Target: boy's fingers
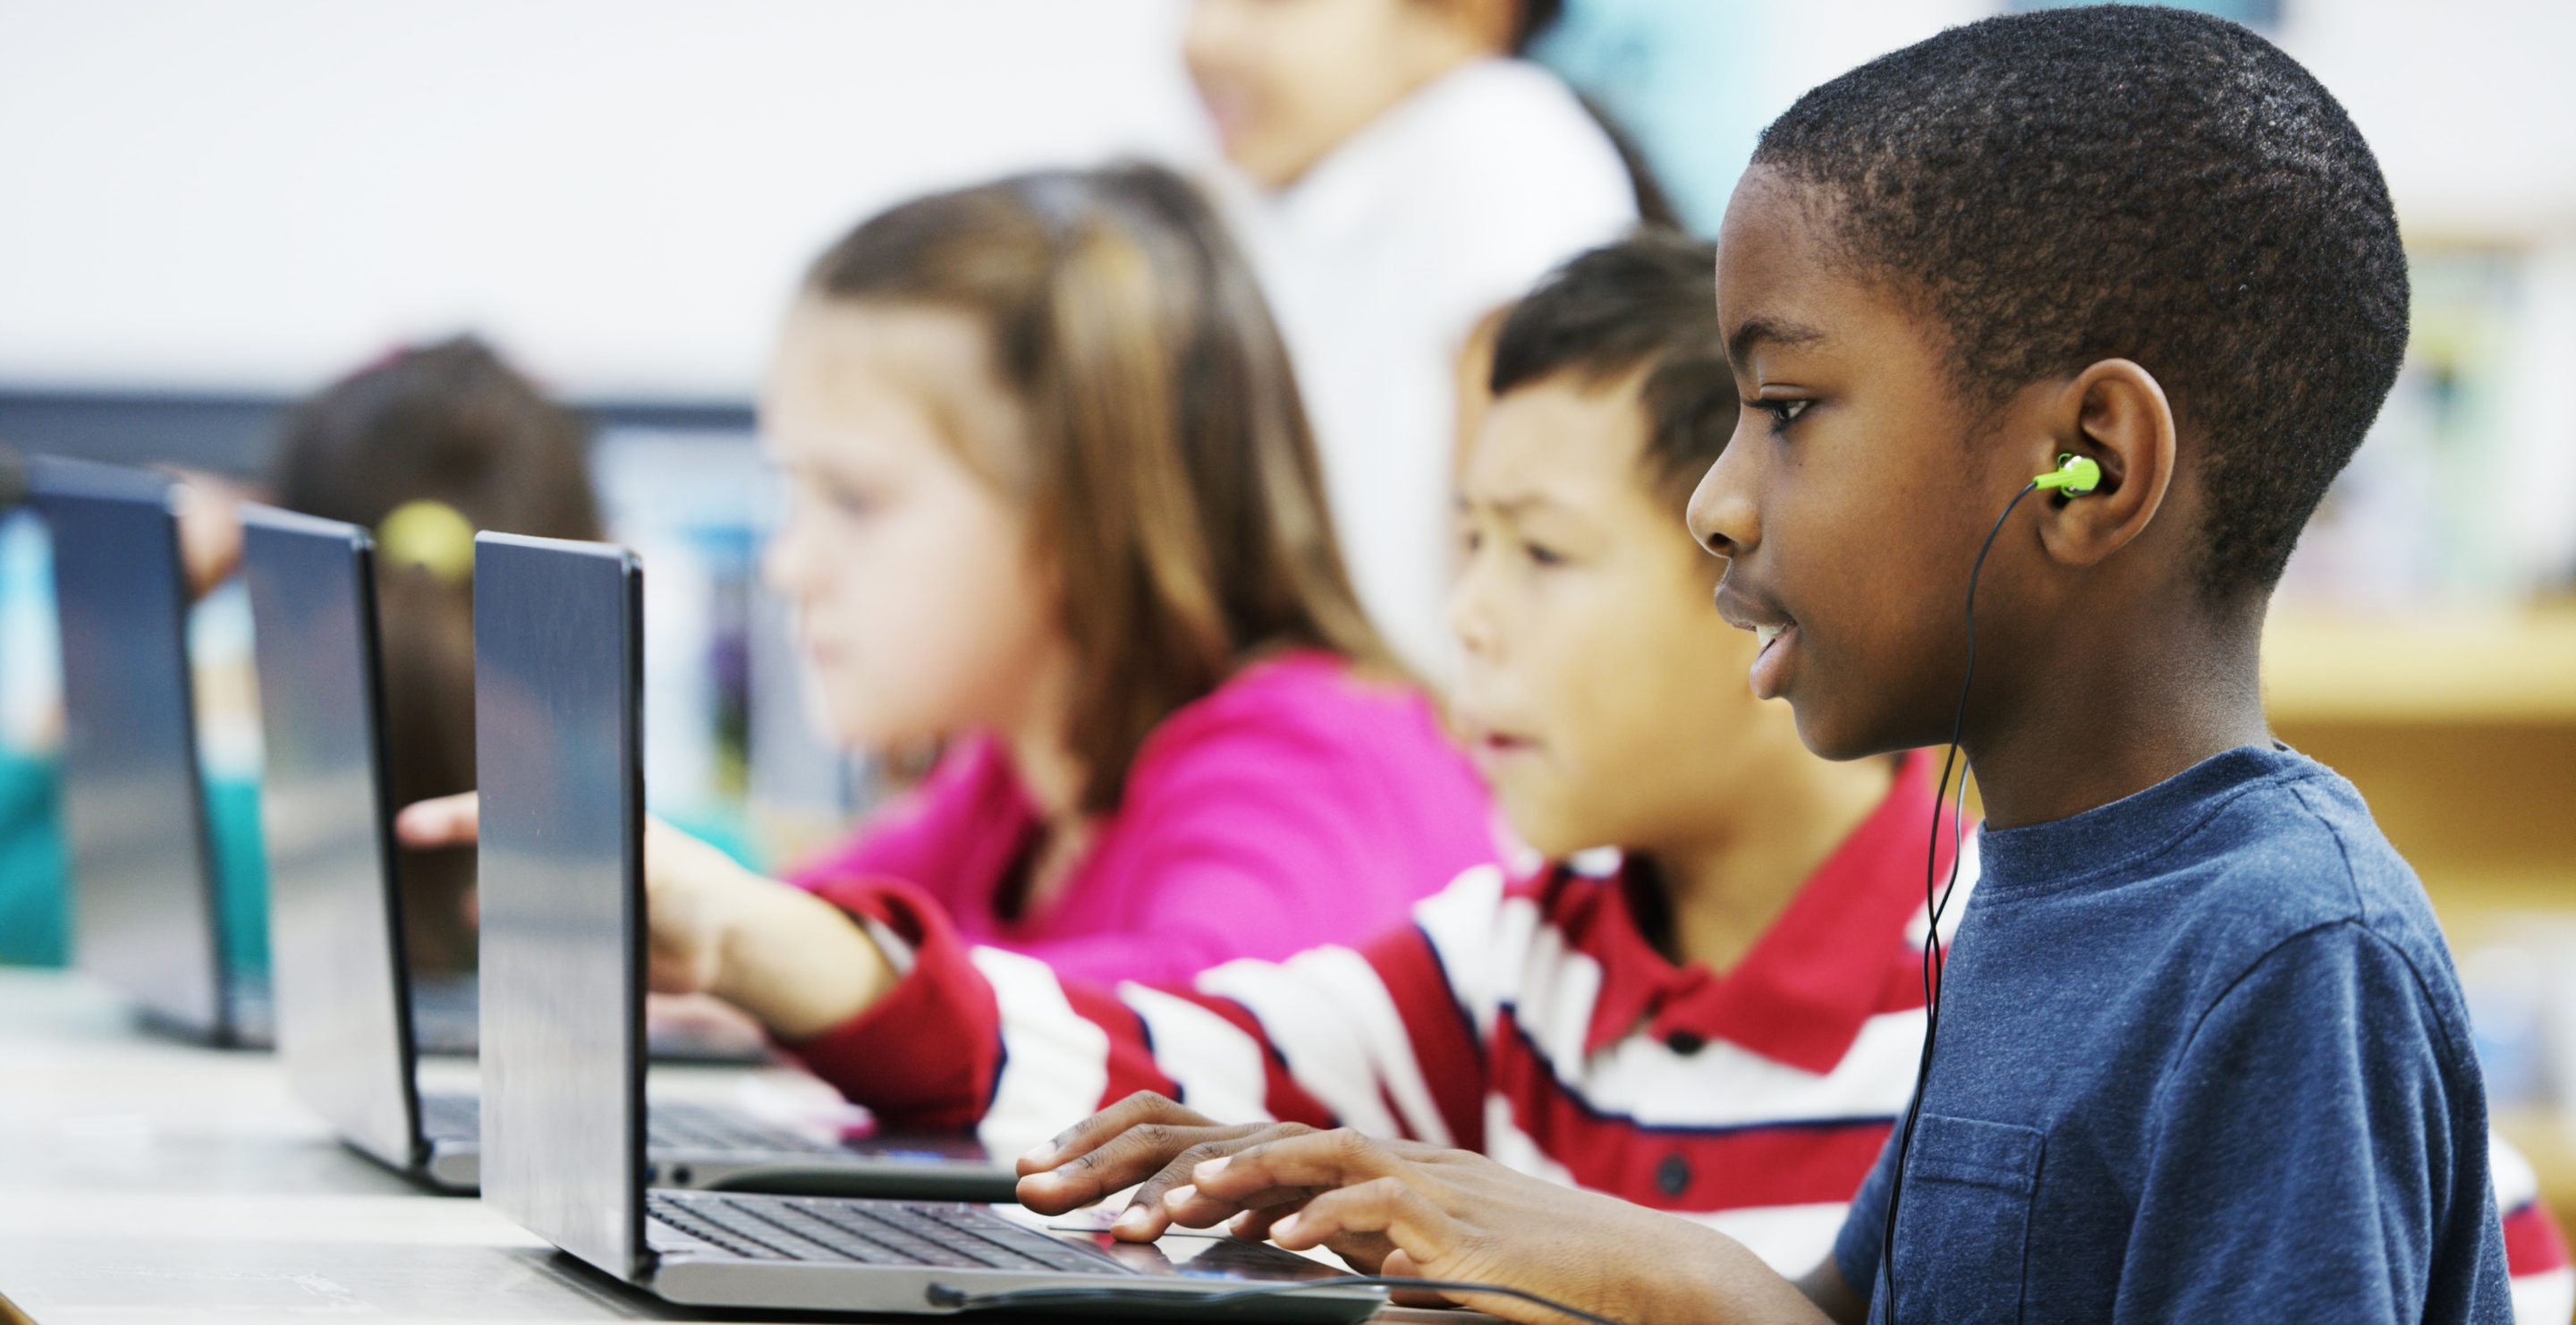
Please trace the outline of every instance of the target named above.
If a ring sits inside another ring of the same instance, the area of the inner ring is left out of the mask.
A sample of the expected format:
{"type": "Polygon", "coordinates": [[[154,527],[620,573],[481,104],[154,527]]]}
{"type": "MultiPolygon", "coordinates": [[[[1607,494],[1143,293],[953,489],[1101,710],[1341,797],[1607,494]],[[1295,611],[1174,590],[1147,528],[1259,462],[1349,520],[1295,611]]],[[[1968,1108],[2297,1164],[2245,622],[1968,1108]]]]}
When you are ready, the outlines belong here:
{"type": "Polygon", "coordinates": [[[1273,1226],[1280,1220],[1302,1208],[1302,1202],[1264,1207],[1257,1207],[1243,1210],[1228,1222],[1228,1232],[1234,1236],[1250,1240],[1267,1240],[1273,1226]]]}
{"type": "Polygon", "coordinates": [[[1097,1200],[1132,1185],[1144,1184],[1132,1206],[1150,1207],[1159,1221],[1162,1192],[1187,1182],[1189,1171],[1198,1161],[1195,1157],[1184,1165],[1172,1161],[1202,1141],[1232,1140],[1235,1129],[1190,1128],[1146,1123],[1044,1172],[1029,1174],[1019,1180],[1018,1193],[1024,1205],[1041,1213],[1060,1213],[1097,1200]]]}
{"type": "Polygon", "coordinates": [[[1274,1222],[1269,1233],[1276,1244],[1290,1250],[1306,1250],[1334,1239],[1383,1234],[1418,1263],[1438,1263],[1446,1248],[1448,1216],[1424,1196],[1399,1179],[1388,1175],[1314,1195],[1301,1209],[1274,1222]]]}
{"type": "Polygon", "coordinates": [[[1098,1112],[1024,1153],[1018,1160],[1018,1172],[1023,1175],[1044,1172],[1093,1149],[1135,1127],[1152,1124],[1212,1127],[1215,1122],[1155,1092],[1139,1091],[1098,1112]]]}
{"type": "MultiPolygon", "coordinates": [[[[1276,1189],[1256,1193],[1237,1199],[1222,1199],[1206,1195],[1187,1182],[1185,1162],[1178,1162],[1165,1172],[1178,1180],[1164,1191],[1158,1199],[1171,1223],[1192,1228],[1210,1228],[1250,1210],[1271,1209],[1280,1214],[1313,1194],[1312,1188],[1276,1189]]],[[[1141,1202],[1147,1198],[1141,1191],[1137,1199],[1141,1202]]]]}
{"type": "MultiPolygon", "coordinates": [[[[1459,1304],[1442,1294],[1433,1291],[1413,1289],[1392,1291],[1389,1300],[1396,1305],[1428,1309],[1450,1308],[1459,1304]]],[[[1428,1278],[1409,1255],[1399,1248],[1387,1252],[1375,1273],[1400,1278],[1428,1278]]]]}
{"type": "Polygon", "coordinates": [[[477,793],[468,792],[416,802],[399,812],[394,825],[396,838],[404,845],[419,848],[431,848],[467,844],[477,840],[479,828],[479,798],[477,793]]]}
{"type": "Polygon", "coordinates": [[[1276,1189],[1345,1187],[1377,1178],[1400,1175],[1407,1166],[1424,1162],[1417,1158],[1400,1156],[1350,1128],[1269,1138],[1227,1157],[1204,1164],[1193,1171],[1189,1180],[1210,1198],[1251,1205],[1250,1196],[1276,1189]]]}

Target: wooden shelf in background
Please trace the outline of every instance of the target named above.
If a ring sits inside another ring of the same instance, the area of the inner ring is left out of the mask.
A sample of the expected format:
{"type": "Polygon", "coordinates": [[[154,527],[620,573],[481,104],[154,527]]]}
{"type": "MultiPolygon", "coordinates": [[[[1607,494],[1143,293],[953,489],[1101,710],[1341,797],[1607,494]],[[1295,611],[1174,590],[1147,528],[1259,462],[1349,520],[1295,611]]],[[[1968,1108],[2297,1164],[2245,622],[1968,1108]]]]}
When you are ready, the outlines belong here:
{"type": "Polygon", "coordinates": [[[2576,604],[2556,603],[2537,608],[2479,612],[2453,608],[2431,609],[2419,614],[2335,614],[2312,608],[2285,608],[2272,615],[2264,643],[2266,709],[2277,723],[2427,723],[2576,726],[2576,604]]]}

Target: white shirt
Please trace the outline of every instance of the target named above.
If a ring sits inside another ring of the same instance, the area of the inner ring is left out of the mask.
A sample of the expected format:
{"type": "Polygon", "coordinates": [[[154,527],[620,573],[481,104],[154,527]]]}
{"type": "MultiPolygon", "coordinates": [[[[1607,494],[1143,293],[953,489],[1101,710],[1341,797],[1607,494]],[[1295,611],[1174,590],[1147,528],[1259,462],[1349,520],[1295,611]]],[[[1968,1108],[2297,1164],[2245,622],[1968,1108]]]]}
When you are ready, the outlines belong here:
{"type": "Polygon", "coordinates": [[[1554,75],[1520,60],[1485,60],[1463,66],[1413,94],[1353,136],[1287,189],[1267,194],[1235,180],[1226,202],[1281,324],[1320,446],[1329,504],[1361,601],[1402,658],[1445,681],[1453,651],[1442,609],[1452,567],[1451,474],[1458,356],[1477,319],[1522,294],[1563,259],[1624,234],[1637,220],[1632,183],[1607,135],[1554,75]]]}

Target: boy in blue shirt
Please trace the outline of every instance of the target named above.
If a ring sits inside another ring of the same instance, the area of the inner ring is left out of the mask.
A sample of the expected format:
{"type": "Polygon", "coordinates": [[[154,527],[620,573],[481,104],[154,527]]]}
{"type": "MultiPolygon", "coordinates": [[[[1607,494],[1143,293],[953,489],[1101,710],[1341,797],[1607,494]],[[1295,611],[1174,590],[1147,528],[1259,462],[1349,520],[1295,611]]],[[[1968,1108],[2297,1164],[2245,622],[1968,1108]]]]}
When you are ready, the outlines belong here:
{"type": "MultiPolygon", "coordinates": [[[[1718,608],[1762,639],[1752,687],[1789,700],[1809,746],[1840,759],[1959,739],[1984,793],[1983,874],[1961,920],[1912,1129],[1889,1142],[1826,1263],[1794,1286],[1718,1233],[1513,1174],[1472,1155],[1281,1126],[1179,1156],[1081,1128],[1028,1169],[1188,1167],[1180,1204],[1241,1208],[1238,1229],[1398,1275],[1506,1284],[1622,1320],[2509,1320],[2506,1272],[2486,1153],[2486,1113],[2463,1000],[2422,890],[2347,782],[2268,738],[2256,665],[2264,609],[2298,532],[2377,414],[2404,350],[2409,287],[2395,219],[2376,161],[2338,104],[2301,66],[2243,27],[2183,11],[2120,7],[2040,12],[1969,25],[1870,63],[1807,94],[1766,131],[1721,232],[1715,294],[1746,414],[1691,504],[1692,530],[1729,565],[1718,608]],[[2036,484],[2074,458],[2070,488],[2036,484]]],[[[1531,1302],[1467,1292],[1456,1299],[1519,1320],[1565,1318],[1531,1302]]]]}

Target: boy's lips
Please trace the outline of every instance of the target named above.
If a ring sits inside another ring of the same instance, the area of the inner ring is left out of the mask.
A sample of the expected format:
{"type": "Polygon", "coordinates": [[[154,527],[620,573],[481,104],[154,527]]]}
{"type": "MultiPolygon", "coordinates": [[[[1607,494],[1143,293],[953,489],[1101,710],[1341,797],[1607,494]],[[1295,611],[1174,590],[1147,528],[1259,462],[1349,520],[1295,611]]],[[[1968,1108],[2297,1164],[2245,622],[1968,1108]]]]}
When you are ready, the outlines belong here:
{"type": "Polygon", "coordinates": [[[1480,725],[1469,728],[1466,745],[1471,761],[1482,770],[1489,770],[1492,766],[1515,757],[1532,753],[1538,748],[1538,742],[1528,735],[1487,728],[1480,725]]]}
{"type": "Polygon", "coordinates": [[[1777,698],[1786,686],[1787,674],[1798,632],[1795,620],[1765,599],[1735,583],[1731,573],[1720,583],[1715,600],[1720,615],[1731,625],[1755,634],[1760,647],[1749,671],[1749,682],[1757,699],[1777,698]]]}

